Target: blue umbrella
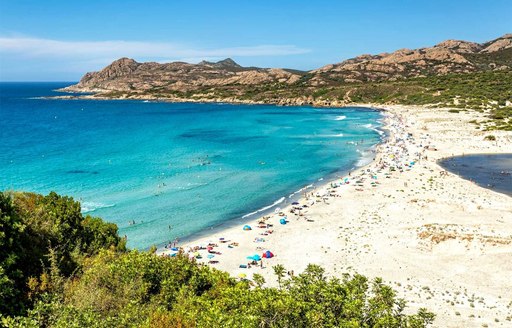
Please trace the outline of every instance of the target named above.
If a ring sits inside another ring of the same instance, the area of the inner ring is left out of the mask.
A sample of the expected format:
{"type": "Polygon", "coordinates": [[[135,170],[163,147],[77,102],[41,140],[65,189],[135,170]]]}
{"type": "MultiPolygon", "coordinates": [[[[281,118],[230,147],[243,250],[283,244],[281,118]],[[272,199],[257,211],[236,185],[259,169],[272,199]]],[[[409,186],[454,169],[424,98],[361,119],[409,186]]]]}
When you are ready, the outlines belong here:
{"type": "Polygon", "coordinates": [[[258,261],[261,260],[261,259],[260,255],[256,254],[255,255],[249,256],[248,255],[247,259],[258,261]]]}

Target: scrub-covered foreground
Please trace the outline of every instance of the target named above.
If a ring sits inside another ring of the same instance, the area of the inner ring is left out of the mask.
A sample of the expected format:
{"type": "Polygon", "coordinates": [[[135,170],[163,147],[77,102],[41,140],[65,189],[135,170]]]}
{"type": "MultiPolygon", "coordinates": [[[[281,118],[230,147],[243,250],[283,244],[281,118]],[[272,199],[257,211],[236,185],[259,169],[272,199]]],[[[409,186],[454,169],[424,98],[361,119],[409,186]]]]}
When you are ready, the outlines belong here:
{"type": "Polygon", "coordinates": [[[117,235],[117,227],[98,218],[81,216],[79,203],[70,198],[51,193],[47,196],[25,193],[2,192],[0,196],[0,317],[2,326],[37,327],[265,327],[424,327],[433,321],[434,314],[422,309],[413,315],[404,315],[405,301],[396,298],[394,291],[379,279],[371,281],[360,275],[327,278],[322,268],[312,264],[301,274],[285,280],[283,267],[277,265],[274,270],[280,283],[280,288],[266,288],[262,276],[255,275],[254,281],[239,281],[220,271],[200,265],[180,254],[172,258],[157,256],[150,252],[126,251],[124,240],[117,235]]]}

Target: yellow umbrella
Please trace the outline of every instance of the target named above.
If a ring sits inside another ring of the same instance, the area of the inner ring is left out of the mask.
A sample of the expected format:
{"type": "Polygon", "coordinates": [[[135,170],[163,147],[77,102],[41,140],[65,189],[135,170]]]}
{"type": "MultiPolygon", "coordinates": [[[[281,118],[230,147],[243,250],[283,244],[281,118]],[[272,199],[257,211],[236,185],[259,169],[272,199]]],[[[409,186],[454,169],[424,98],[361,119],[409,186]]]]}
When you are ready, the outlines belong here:
{"type": "Polygon", "coordinates": [[[238,277],[244,279],[242,278],[246,278],[247,275],[245,273],[242,273],[238,274],[238,277]]]}

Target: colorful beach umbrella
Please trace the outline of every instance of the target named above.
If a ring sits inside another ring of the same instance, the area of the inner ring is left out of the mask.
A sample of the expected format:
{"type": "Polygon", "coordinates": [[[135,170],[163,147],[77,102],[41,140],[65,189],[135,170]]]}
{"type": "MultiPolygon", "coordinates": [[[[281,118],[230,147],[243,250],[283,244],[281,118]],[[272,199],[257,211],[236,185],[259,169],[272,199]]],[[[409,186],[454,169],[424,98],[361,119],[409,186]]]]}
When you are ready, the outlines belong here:
{"type": "Polygon", "coordinates": [[[274,254],[268,250],[265,253],[264,252],[262,257],[264,258],[268,258],[266,259],[274,257],[274,254]]]}
{"type": "Polygon", "coordinates": [[[249,256],[246,258],[252,260],[256,261],[260,261],[261,260],[261,256],[257,254],[253,254],[255,255],[249,256]]]}

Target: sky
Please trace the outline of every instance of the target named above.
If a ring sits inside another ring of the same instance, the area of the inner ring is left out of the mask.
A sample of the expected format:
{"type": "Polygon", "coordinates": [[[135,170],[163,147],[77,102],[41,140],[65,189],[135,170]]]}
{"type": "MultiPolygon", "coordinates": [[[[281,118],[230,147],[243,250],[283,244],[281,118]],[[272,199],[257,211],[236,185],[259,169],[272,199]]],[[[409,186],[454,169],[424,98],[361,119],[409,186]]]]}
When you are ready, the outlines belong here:
{"type": "Polygon", "coordinates": [[[252,0],[229,1],[225,0],[109,1],[94,0],[80,1],[46,1],[0,0],[0,81],[78,81],[85,72],[99,70],[119,57],[129,57],[139,61],[169,62],[178,60],[196,63],[204,59],[216,61],[230,56],[242,66],[281,67],[308,70],[344,60],[362,54],[388,52],[403,48],[417,48],[431,46],[447,39],[455,39],[484,42],[512,32],[512,0],[404,0],[384,1],[354,0],[350,1],[334,0],[252,0]]]}

